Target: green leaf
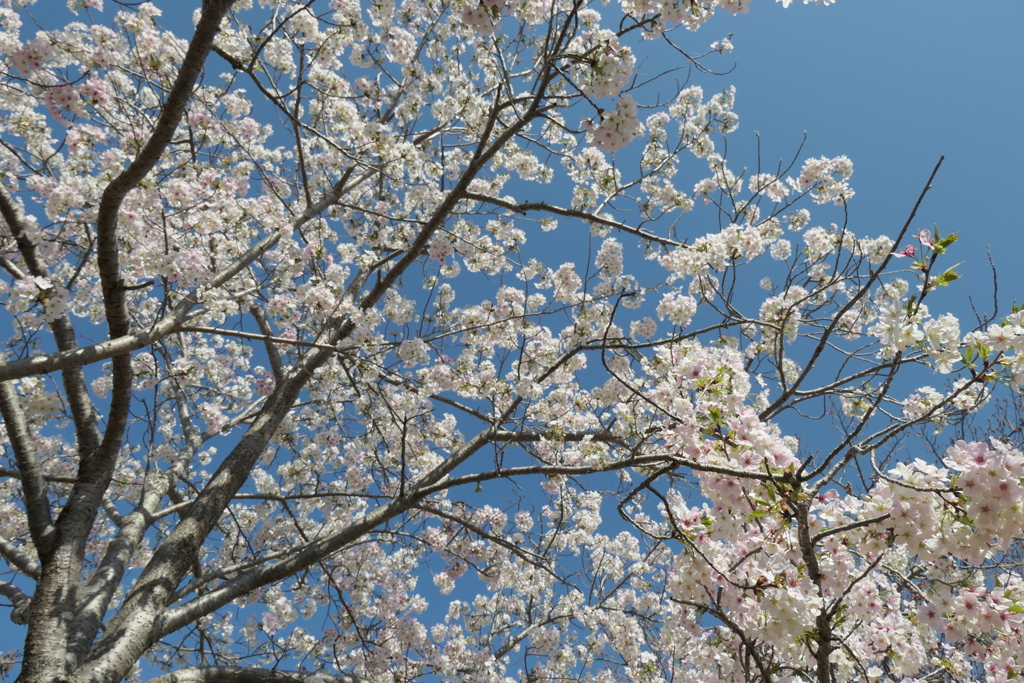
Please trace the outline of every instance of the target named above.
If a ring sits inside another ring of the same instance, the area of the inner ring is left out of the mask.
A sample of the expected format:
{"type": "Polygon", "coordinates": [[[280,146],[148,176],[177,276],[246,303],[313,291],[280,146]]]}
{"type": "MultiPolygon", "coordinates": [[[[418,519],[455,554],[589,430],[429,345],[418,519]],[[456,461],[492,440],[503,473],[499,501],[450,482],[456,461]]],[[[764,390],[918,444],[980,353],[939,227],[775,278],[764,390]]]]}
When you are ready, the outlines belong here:
{"type": "Polygon", "coordinates": [[[961,276],[951,268],[942,274],[935,278],[935,284],[941,286],[946,286],[951,282],[960,279],[961,276]]]}

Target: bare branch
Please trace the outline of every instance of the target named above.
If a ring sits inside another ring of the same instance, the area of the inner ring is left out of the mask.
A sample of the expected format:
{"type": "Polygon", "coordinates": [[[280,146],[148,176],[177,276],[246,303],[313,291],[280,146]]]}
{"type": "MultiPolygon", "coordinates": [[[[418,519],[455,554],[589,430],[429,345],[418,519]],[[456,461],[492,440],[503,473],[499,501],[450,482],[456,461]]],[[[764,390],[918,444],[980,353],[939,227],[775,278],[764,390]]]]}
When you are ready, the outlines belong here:
{"type": "Polygon", "coordinates": [[[495,205],[516,213],[524,214],[533,211],[545,212],[555,215],[576,218],[591,223],[608,227],[631,234],[653,243],[671,247],[682,247],[683,243],[655,235],[620,222],[584,211],[575,209],[568,209],[544,202],[536,202],[514,203],[500,198],[474,193],[466,193],[465,198],[471,200],[495,205]]]}

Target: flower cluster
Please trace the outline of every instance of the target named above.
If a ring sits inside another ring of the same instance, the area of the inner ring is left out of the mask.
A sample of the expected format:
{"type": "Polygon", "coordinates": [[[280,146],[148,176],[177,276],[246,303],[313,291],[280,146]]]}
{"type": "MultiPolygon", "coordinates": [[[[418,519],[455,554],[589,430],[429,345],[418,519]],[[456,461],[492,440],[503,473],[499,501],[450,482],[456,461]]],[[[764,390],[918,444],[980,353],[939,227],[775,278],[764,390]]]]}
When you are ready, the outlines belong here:
{"type": "Polygon", "coordinates": [[[595,129],[592,122],[586,121],[583,127],[592,133],[593,144],[600,149],[609,152],[614,152],[624,147],[636,137],[642,130],[642,126],[637,118],[637,106],[634,99],[628,95],[623,95],[618,99],[615,109],[610,112],[606,111],[601,112],[599,124],[595,129]]]}
{"type": "Polygon", "coordinates": [[[809,192],[815,201],[820,204],[831,202],[838,204],[846,203],[851,199],[854,193],[847,182],[853,172],[853,164],[846,156],[831,158],[824,157],[807,160],[793,185],[799,192],[809,192]]]}
{"type": "Polygon", "coordinates": [[[55,284],[46,278],[31,276],[18,279],[9,287],[5,287],[7,298],[5,305],[10,313],[15,314],[32,312],[26,320],[39,320],[50,323],[67,314],[70,309],[71,295],[64,287],[55,284]]]}
{"type": "Polygon", "coordinates": [[[503,0],[470,0],[463,8],[461,14],[462,21],[474,31],[480,34],[487,35],[493,33],[496,28],[502,12],[508,4],[503,0]]]}
{"type": "Polygon", "coordinates": [[[606,29],[588,29],[582,33],[569,44],[567,53],[572,56],[572,67],[577,82],[585,95],[597,99],[617,96],[631,77],[636,61],[631,49],[622,45],[614,32],[606,29]]]}

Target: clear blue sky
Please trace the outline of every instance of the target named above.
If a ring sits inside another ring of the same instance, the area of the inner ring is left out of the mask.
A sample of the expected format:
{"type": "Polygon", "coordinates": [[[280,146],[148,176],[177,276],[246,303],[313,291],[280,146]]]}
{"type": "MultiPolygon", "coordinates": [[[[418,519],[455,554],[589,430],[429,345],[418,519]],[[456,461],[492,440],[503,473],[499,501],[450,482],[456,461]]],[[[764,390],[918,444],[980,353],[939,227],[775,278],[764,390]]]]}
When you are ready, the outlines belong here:
{"type": "Polygon", "coordinates": [[[808,138],[804,156],[847,154],[855,163],[850,227],[856,234],[896,233],[940,154],[946,156],[942,170],[916,222],[921,228],[937,223],[941,231],[962,233],[954,261],[964,261],[965,278],[951,294],[964,306],[968,294],[985,297],[986,310],[991,310],[986,247],[990,246],[998,270],[1001,308],[1006,309],[1013,300],[1024,301],[1024,223],[1019,205],[1024,193],[1024,129],[1020,123],[1024,104],[1024,1],[998,0],[980,3],[957,0],[840,0],[830,7],[797,4],[786,9],[771,0],[754,0],[747,15],[718,16],[698,33],[687,38],[686,45],[705,45],[733,32],[735,70],[719,80],[736,85],[741,126],[730,143],[737,159],[752,160],[753,132],[760,131],[765,161],[791,156],[806,130],[808,138]]]}

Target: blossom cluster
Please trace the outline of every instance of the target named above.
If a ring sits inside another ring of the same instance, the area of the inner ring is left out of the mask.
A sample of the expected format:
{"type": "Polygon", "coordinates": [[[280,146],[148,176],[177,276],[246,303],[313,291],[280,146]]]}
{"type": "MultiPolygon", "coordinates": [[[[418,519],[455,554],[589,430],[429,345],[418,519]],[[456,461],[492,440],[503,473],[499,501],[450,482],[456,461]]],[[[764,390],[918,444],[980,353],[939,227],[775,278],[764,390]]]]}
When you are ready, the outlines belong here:
{"type": "Polygon", "coordinates": [[[621,44],[615,33],[609,30],[595,28],[584,31],[568,45],[568,54],[572,55],[573,70],[581,90],[585,95],[597,99],[617,96],[625,86],[633,72],[636,61],[630,48],[621,44]]]}
{"type": "Polygon", "coordinates": [[[600,116],[600,122],[595,129],[591,121],[585,122],[584,128],[590,130],[593,135],[593,144],[600,149],[607,152],[614,152],[624,147],[636,137],[642,130],[642,126],[637,118],[638,109],[635,101],[630,95],[623,95],[618,100],[613,111],[603,111],[600,116]]]}

